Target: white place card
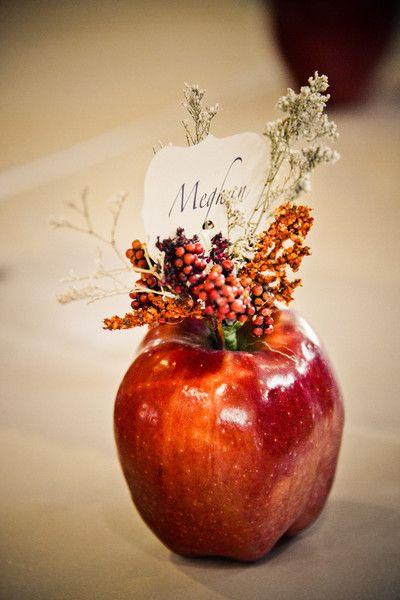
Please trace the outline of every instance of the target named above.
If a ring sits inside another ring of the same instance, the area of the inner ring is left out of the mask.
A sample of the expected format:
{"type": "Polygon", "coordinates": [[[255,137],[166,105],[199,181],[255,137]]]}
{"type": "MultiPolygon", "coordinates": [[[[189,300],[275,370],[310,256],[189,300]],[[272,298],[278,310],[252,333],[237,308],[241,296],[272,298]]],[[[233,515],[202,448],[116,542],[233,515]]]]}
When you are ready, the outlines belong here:
{"type": "Polygon", "coordinates": [[[155,246],[158,236],[162,239],[175,235],[177,227],[183,227],[188,238],[196,234],[202,237],[206,228],[210,236],[220,232],[227,235],[227,219],[225,203],[225,194],[231,198],[235,207],[240,208],[247,217],[260,197],[265,181],[265,174],[268,157],[266,145],[262,137],[254,133],[244,133],[220,139],[210,135],[197,145],[186,147],[169,146],[162,149],[154,156],[148,168],[145,179],[144,201],[142,213],[147,240],[149,253],[154,259],[160,254],[155,246]]]}

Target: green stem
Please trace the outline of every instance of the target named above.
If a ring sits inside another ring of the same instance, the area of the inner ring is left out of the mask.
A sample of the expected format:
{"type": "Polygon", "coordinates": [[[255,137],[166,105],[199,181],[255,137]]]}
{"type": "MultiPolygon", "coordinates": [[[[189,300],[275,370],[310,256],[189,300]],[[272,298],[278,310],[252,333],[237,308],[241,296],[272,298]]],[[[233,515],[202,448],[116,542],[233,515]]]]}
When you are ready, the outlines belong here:
{"type": "Polygon", "coordinates": [[[213,348],[217,350],[222,350],[224,349],[232,351],[238,350],[239,346],[237,334],[238,330],[242,327],[243,324],[237,321],[230,324],[221,323],[214,317],[210,317],[208,320],[213,348]]]}
{"type": "Polygon", "coordinates": [[[222,329],[224,337],[224,348],[228,350],[232,350],[233,351],[238,349],[238,344],[237,333],[242,325],[242,323],[235,321],[233,324],[229,325],[222,324],[222,329]]]}

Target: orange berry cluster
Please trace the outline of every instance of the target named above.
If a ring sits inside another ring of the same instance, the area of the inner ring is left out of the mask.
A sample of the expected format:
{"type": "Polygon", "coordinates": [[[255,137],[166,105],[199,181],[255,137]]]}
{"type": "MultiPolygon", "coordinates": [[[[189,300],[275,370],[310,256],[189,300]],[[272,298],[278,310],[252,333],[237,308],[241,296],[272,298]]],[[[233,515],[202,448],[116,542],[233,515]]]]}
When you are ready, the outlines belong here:
{"type": "Polygon", "coordinates": [[[185,284],[193,285],[197,283],[202,277],[203,272],[207,265],[204,255],[204,248],[200,242],[190,242],[176,246],[174,253],[173,268],[174,266],[175,276],[181,285],[178,285],[179,289],[185,284]]]}
{"type": "Polygon", "coordinates": [[[133,266],[140,269],[148,269],[149,267],[145,252],[145,244],[144,244],[138,240],[134,240],[132,243],[131,248],[127,249],[126,254],[127,257],[133,266]]]}
{"type": "MultiPolygon", "coordinates": [[[[155,295],[145,291],[149,289],[160,290],[158,279],[152,273],[148,272],[149,273],[142,273],[140,278],[136,282],[136,286],[144,288],[143,292],[138,291],[134,291],[129,294],[130,298],[132,299],[131,306],[135,311],[150,305],[155,295]]],[[[146,258],[145,245],[138,240],[134,240],[131,247],[126,251],[126,255],[135,269],[141,269],[150,271],[151,266],[146,258]]]]}
{"type": "MultiPolygon", "coordinates": [[[[273,326],[274,297],[272,294],[268,285],[259,283],[253,280],[246,275],[242,274],[240,279],[243,285],[249,287],[250,298],[252,307],[254,312],[252,317],[253,333],[256,337],[260,337],[266,334],[273,326]]],[[[257,279],[262,279],[258,275],[257,279]]]]}

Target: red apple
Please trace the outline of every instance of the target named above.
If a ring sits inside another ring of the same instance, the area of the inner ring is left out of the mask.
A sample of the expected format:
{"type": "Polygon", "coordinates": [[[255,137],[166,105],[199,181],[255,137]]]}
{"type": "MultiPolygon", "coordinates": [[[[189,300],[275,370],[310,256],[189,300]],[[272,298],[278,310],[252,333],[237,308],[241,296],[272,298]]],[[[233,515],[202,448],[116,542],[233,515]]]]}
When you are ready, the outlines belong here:
{"type": "Polygon", "coordinates": [[[279,311],[273,332],[261,343],[236,351],[214,349],[207,321],[188,319],[177,325],[163,325],[149,332],[120,386],[115,405],[115,434],[121,465],[135,505],[146,523],[165,545],[178,554],[189,556],[222,556],[247,561],[256,560],[265,555],[284,534],[293,535],[310,525],[322,510],[334,478],[344,419],[341,395],[327,359],[314,332],[304,320],[292,311],[279,311]]]}

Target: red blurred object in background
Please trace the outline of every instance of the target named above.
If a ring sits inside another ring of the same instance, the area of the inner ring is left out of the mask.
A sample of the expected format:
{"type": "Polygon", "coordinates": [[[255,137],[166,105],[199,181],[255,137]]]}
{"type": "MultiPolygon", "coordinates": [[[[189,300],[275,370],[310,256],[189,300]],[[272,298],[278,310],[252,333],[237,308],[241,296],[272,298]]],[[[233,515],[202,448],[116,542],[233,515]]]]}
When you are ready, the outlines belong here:
{"type": "Polygon", "coordinates": [[[381,57],[387,46],[396,21],[398,2],[394,0],[363,0],[359,1],[345,0],[272,0],[274,26],[280,49],[298,85],[302,85],[315,70],[328,75],[331,86],[332,103],[339,104],[361,101],[367,94],[369,82],[381,57]]]}

